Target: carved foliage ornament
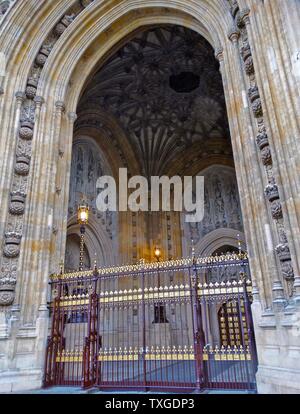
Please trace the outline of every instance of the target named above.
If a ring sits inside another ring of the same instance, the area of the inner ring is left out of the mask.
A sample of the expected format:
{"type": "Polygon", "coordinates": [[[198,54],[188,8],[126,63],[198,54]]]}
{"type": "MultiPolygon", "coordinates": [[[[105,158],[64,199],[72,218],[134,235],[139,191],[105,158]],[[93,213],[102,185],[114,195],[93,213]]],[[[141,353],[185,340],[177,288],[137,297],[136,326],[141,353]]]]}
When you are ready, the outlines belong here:
{"type": "Polygon", "coordinates": [[[282,219],[283,215],[282,213],[282,209],[280,201],[276,200],[272,202],[271,209],[272,217],[277,220],[282,219]]]}
{"type": "Polygon", "coordinates": [[[19,256],[20,252],[20,244],[22,236],[22,234],[21,233],[13,232],[6,232],[5,234],[5,238],[4,255],[8,258],[14,258],[19,256]]]}
{"type": "Polygon", "coordinates": [[[269,201],[272,202],[274,200],[279,199],[279,193],[278,188],[276,184],[268,184],[265,189],[265,194],[269,201]]]}
{"type": "MultiPolygon", "coordinates": [[[[245,23],[249,24],[249,9],[240,10],[236,0],[229,0],[231,13],[236,23],[241,29],[242,46],[240,50],[242,58],[244,62],[245,70],[250,79],[250,86],[248,93],[253,113],[256,118],[260,118],[258,121],[258,128],[259,132],[256,139],[257,144],[261,152],[261,159],[266,168],[267,176],[269,183],[265,189],[265,194],[270,203],[272,217],[277,221],[277,225],[284,225],[278,221],[283,220],[282,207],[280,201],[279,192],[273,175],[272,164],[272,158],[265,127],[264,125],[262,105],[257,85],[255,84],[255,80],[253,62],[250,46],[248,40],[247,28],[245,24],[240,24],[239,19],[245,23]]],[[[280,236],[281,243],[275,249],[281,264],[282,276],[289,281],[294,277],[291,261],[290,251],[285,233],[283,229],[284,237],[280,236]]],[[[281,229],[277,227],[279,234],[281,229]]]]}
{"type": "MultiPolygon", "coordinates": [[[[20,244],[22,236],[22,216],[25,210],[26,191],[16,189],[26,187],[21,183],[30,172],[31,149],[30,143],[34,135],[35,111],[36,107],[41,105],[43,100],[36,96],[39,78],[42,70],[53,47],[58,38],[81,11],[85,7],[89,5],[93,1],[81,0],[77,0],[81,7],[75,6],[76,13],[65,15],[53,29],[36,56],[34,64],[31,69],[30,75],[27,81],[24,98],[22,94],[17,94],[18,102],[21,102],[21,114],[20,121],[19,136],[16,153],[15,174],[12,186],[11,196],[9,211],[9,230],[5,231],[2,263],[2,267],[5,268],[5,284],[3,281],[3,272],[1,269],[0,286],[0,305],[6,306],[12,304],[14,299],[14,288],[16,281],[16,270],[17,266],[14,264],[15,269],[14,272],[9,272],[11,267],[8,262],[3,266],[4,261],[11,261],[11,263],[15,263],[20,253],[20,244]],[[14,216],[19,217],[18,223],[12,224],[14,216]]],[[[9,0],[5,1],[0,1],[0,17],[3,16],[14,2],[14,0],[9,0]]]]}
{"type": "Polygon", "coordinates": [[[21,191],[15,191],[11,193],[11,200],[10,209],[10,213],[15,215],[19,215],[24,213],[25,205],[26,193],[21,191]]]}
{"type": "Polygon", "coordinates": [[[272,164],[272,160],[270,148],[268,145],[261,150],[261,155],[262,161],[264,165],[270,165],[272,164]]]}

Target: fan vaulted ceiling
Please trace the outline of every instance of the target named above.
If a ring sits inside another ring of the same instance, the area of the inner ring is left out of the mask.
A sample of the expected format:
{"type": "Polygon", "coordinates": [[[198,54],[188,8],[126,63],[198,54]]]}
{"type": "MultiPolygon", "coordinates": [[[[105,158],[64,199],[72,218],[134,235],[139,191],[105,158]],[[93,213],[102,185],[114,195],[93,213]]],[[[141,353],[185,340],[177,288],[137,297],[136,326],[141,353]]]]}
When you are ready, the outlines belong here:
{"type": "Polygon", "coordinates": [[[179,26],[159,26],[141,32],[119,49],[93,77],[87,87],[80,101],[79,110],[89,107],[97,107],[113,115],[125,132],[140,165],[143,174],[147,176],[160,175],[166,172],[166,166],[197,143],[204,147],[211,141],[226,141],[229,149],[230,143],[228,125],[221,75],[212,48],[206,40],[195,32],[179,26]]]}

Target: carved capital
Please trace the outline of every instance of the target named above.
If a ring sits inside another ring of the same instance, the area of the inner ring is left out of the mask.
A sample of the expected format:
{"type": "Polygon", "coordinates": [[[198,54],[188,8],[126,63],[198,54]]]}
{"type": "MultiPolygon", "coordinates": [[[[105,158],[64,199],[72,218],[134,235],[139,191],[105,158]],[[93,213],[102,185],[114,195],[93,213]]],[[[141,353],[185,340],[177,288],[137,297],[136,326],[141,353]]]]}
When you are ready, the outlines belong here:
{"type": "Polygon", "coordinates": [[[250,23],[250,19],[249,17],[250,13],[250,9],[249,8],[245,8],[241,10],[240,11],[240,18],[243,23],[247,25],[250,23]]]}
{"type": "Polygon", "coordinates": [[[69,112],[68,114],[68,118],[72,124],[73,123],[77,120],[77,114],[74,112],[69,112]]]}
{"type": "Polygon", "coordinates": [[[224,50],[222,46],[220,46],[216,48],[215,51],[215,55],[216,59],[220,62],[224,60],[223,50],[224,52],[224,50]]]}
{"type": "Polygon", "coordinates": [[[60,112],[61,113],[65,111],[65,105],[63,101],[56,101],[55,104],[55,106],[57,110],[57,112],[60,112]]]}
{"type": "Polygon", "coordinates": [[[238,41],[240,34],[240,33],[239,29],[235,26],[233,26],[233,28],[232,26],[228,32],[228,36],[229,40],[233,42],[234,43],[236,43],[238,41]]]}
{"type": "Polygon", "coordinates": [[[39,110],[45,101],[43,97],[39,96],[35,96],[34,101],[36,105],[36,106],[39,110]]]}
{"type": "Polygon", "coordinates": [[[17,91],[15,95],[17,102],[17,103],[21,105],[24,101],[26,97],[24,92],[18,91],[18,93],[17,91]]]}

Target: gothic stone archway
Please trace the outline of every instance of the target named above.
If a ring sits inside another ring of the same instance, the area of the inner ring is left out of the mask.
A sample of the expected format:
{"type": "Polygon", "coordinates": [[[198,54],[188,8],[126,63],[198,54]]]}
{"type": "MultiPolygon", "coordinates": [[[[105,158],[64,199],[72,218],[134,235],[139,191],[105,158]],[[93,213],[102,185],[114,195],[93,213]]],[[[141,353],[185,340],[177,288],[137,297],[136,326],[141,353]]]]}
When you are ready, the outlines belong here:
{"type": "MultiPolygon", "coordinates": [[[[26,36],[30,38],[31,52],[27,48],[16,58],[19,49],[13,50],[12,36],[2,38],[3,46],[9,59],[7,69],[11,76],[4,79],[1,101],[5,134],[12,134],[13,140],[0,139],[5,160],[2,166],[6,171],[1,177],[1,190],[6,197],[1,197],[1,230],[4,235],[1,281],[1,304],[8,307],[1,314],[2,350],[9,356],[2,367],[7,373],[3,383],[10,389],[12,383],[21,388],[27,386],[12,372],[15,366],[33,378],[31,384],[40,385],[47,318],[47,279],[50,269],[57,267],[54,251],[55,245],[63,252],[67,218],[60,216],[67,206],[73,123],[79,94],[94,68],[119,41],[137,28],[155,23],[181,24],[197,31],[210,41],[220,62],[226,100],[242,208],[245,219],[245,231],[250,252],[251,269],[257,291],[253,308],[255,314],[260,365],[259,376],[262,389],[282,390],[289,379],[288,358],[279,359],[280,348],[291,349],[298,344],[290,334],[287,343],[283,343],[279,334],[274,340],[266,335],[265,326],[277,333],[284,329],[283,308],[299,296],[298,269],[299,245],[296,207],[299,179],[288,172],[287,158],[297,165],[296,152],[283,147],[282,140],[275,140],[272,133],[283,138],[281,125],[291,122],[287,134],[295,137],[291,148],[298,144],[299,130],[294,112],[284,108],[293,106],[295,98],[293,93],[286,92],[290,87],[290,79],[278,87],[278,94],[284,96],[284,104],[275,106],[270,97],[270,91],[279,80],[279,76],[271,80],[260,69],[260,58],[267,47],[263,25],[274,28],[268,19],[272,7],[277,7],[275,15],[290,16],[282,5],[250,4],[251,9],[239,9],[237,2],[221,0],[195,2],[191,0],[184,3],[176,0],[164,2],[165,8],[142,0],[137,7],[135,1],[112,1],[105,7],[101,1],[68,1],[49,8],[43,17],[45,4],[38,3],[36,19],[41,19],[32,32],[28,28],[35,23],[29,10],[30,21],[22,22],[28,29],[26,36]],[[46,30],[39,30],[43,25],[53,30],[47,39],[40,37],[46,30]],[[269,345],[276,347],[276,357],[270,360],[268,350],[269,345]],[[18,346],[10,346],[17,341],[14,331],[19,333],[18,346]],[[14,320],[15,329],[10,332],[10,320],[14,320]],[[279,363],[281,370],[281,378],[275,372],[279,363]],[[16,102],[12,105],[12,98],[19,89],[16,102]],[[53,222],[60,232],[51,232],[53,222]],[[26,348],[28,356],[25,360],[22,355],[26,348]],[[274,386],[263,388],[266,381],[274,386]],[[35,168],[29,170],[30,158],[35,168]],[[59,25],[50,22],[62,19],[59,25]],[[257,14],[263,23],[257,23],[257,14]],[[274,121],[273,112],[279,116],[274,121]]],[[[18,10],[4,17],[3,26],[17,24],[30,6],[23,3],[18,10]]],[[[279,40],[276,36],[270,54],[279,53],[279,40]]],[[[278,70],[275,63],[267,71],[278,70]]],[[[294,325],[291,318],[286,326],[290,328],[294,325]]],[[[286,65],[282,62],[282,70],[286,71],[286,65]]],[[[249,2],[241,1],[244,7],[249,2]]],[[[296,68],[294,74],[298,83],[296,68]]]]}

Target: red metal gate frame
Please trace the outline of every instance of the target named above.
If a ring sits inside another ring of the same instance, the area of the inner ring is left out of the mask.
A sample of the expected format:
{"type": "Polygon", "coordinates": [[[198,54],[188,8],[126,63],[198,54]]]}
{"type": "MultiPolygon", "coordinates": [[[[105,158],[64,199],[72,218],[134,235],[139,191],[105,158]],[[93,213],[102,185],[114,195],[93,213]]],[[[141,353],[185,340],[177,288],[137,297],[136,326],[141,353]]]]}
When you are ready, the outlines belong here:
{"type": "MultiPolygon", "coordinates": [[[[204,288],[199,281],[199,271],[216,266],[229,265],[241,266],[241,279],[238,283],[238,300],[242,297],[244,301],[246,322],[247,321],[249,344],[249,352],[247,356],[251,356],[254,373],[257,366],[257,358],[251,310],[251,286],[245,275],[245,270],[248,265],[247,255],[243,253],[235,254],[216,256],[205,258],[179,260],[157,264],[145,264],[106,269],[99,269],[95,266],[94,271],[66,274],[52,275],[51,281],[53,298],[50,308],[52,312],[51,333],[47,342],[45,364],[44,387],[64,384],[64,370],[65,360],[58,357],[64,352],[64,330],[66,322],[66,314],[63,310],[64,302],[64,286],[78,280],[84,280],[88,285],[88,300],[84,302],[87,307],[88,327],[83,349],[82,368],[82,379],[81,384],[83,388],[98,386],[103,387],[108,386],[114,388],[113,384],[105,385],[102,381],[102,364],[98,356],[101,347],[100,326],[100,301],[101,281],[107,277],[118,277],[122,274],[130,277],[134,273],[140,273],[142,295],[140,300],[142,312],[143,327],[145,327],[146,311],[145,286],[145,278],[152,270],[160,272],[160,269],[187,270],[189,274],[189,293],[192,317],[195,372],[195,382],[192,387],[197,393],[205,389],[219,387],[243,388],[255,391],[255,379],[251,379],[248,372],[248,381],[243,384],[238,384],[233,381],[222,381],[214,383],[210,381],[210,371],[214,369],[213,365],[218,358],[226,360],[224,349],[219,356],[217,351],[212,361],[205,348],[205,333],[203,325],[202,301],[210,298],[209,293],[214,288],[208,286],[204,288]],[[199,288],[200,284],[202,288],[201,294],[199,288]]],[[[146,356],[146,336],[145,329],[143,329],[142,346],[142,355],[143,377],[138,386],[144,389],[153,388],[147,380],[146,356]]],[[[158,386],[162,389],[177,388],[163,383],[158,386]]],[[[223,288],[226,301],[231,298],[229,293],[223,288]]],[[[245,362],[245,370],[248,370],[248,366],[245,362]]],[[[121,385],[116,383],[115,388],[121,385]]],[[[240,356],[246,359],[245,355],[240,356]]],[[[214,293],[210,293],[212,298],[214,293]]]]}

